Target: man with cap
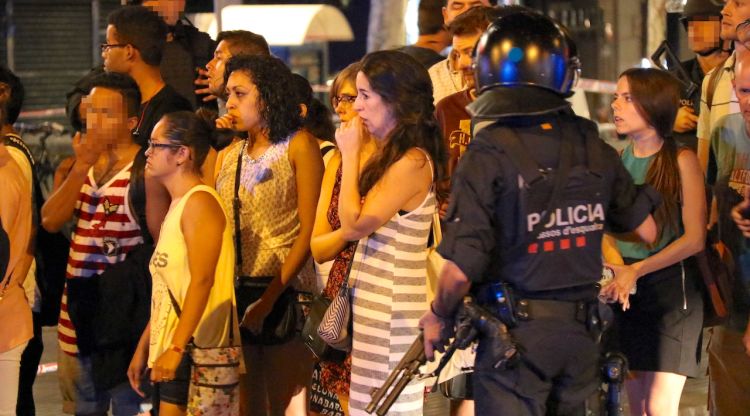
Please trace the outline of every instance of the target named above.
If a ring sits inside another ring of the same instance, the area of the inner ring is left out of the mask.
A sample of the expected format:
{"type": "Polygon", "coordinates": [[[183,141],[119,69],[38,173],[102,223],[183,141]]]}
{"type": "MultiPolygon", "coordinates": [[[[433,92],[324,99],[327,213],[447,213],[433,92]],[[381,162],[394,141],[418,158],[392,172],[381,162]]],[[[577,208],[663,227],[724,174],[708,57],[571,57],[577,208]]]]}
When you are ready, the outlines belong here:
{"type": "Polygon", "coordinates": [[[659,200],[649,188],[637,190],[615,151],[599,138],[594,124],[573,114],[566,99],[580,69],[574,45],[563,29],[547,17],[532,11],[521,11],[495,19],[479,41],[475,55],[477,99],[468,107],[473,119],[474,135],[452,179],[451,202],[447,211],[443,239],[437,251],[446,259],[433,304],[419,322],[424,331],[425,354],[430,360],[454,332],[453,317],[465,295],[471,293],[486,315],[474,323],[480,331],[473,381],[476,414],[534,415],[582,413],[586,399],[595,394],[599,386],[599,338],[608,307],[598,302],[596,284],[602,273],[601,244],[604,228],[614,232],[634,231],[643,240],[654,241],[657,229],[650,212],[659,200]]]}
{"type": "Polygon", "coordinates": [[[700,109],[701,87],[705,74],[725,62],[729,55],[729,51],[724,48],[724,42],[720,37],[722,3],[718,0],[687,0],[680,20],[686,29],[688,36],[688,45],[691,51],[697,54],[694,58],[681,62],[683,68],[697,88],[689,95],[684,90],[681,99],[681,106],[678,112],[674,127],[675,138],[681,143],[695,150],[697,149],[697,141],[696,130],[700,109]]]}

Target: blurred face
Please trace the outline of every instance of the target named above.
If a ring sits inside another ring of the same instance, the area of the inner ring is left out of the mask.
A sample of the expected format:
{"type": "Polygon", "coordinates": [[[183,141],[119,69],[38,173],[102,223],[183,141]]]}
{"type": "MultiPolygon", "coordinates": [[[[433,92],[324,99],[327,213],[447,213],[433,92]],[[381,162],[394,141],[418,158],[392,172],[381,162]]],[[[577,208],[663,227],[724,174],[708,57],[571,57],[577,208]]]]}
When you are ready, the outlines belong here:
{"type": "Polygon", "coordinates": [[[733,82],[734,89],[739,102],[740,111],[745,121],[746,129],[750,135],[750,61],[747,59],[738,59],[735,69],[735,78],[733,82]]]}
{"type": "Polygon", "coordinates": [[[710,16],[705,20],[692,20],[688,22],[688,43],[691,50],[696,53],[700,53],[705,51],[709,51],[720,46],[721,39],[720,38],[721,24],[718,16],[710,16]]]}
{"type": "Polygon", "coordinates": [[[482,6],[489,6],[489,0],[448,0],[445,7],[442,8],[442,12],[445,25],[448,26],[457,16],[473,7],[482,6]]]}
{"type": "Polygon", "coordinates": [[[739,24],[750,18],[750,0],[726,0],[725,5],[721,12],[722,16],[721,25],[721,30],[720,34],[722,39],[735,41],[738,40],[736,28],[739,24]]]}
{"type": "Polygon", "coordinates": [[[347,122],[353,119],[358,114],[354,109],[354,102],[357,97],[357,92],[355,84],[349,81],[344,81],[340,86],[339,90],[336,96],[333,100],[334,104],[334,110],[342,122],[347,122]]]}
{"type": "Polygon", "coordinates": [[[100,87],[96,87],[91,90],[89,95],[83,98],[81,105],[82,110],[85,114],[84,118],[86,125],[87,137],[99,144],[106,145],[112,145],[118,142],[118,139],[125,137],[130,137],[130,128],[127,113],[127,107],[124,99],[120,93],[114,90],[100,87]]]}
{"type": "Polygon", "coordinates": [[[129,61],[129,56],[132,52],[132,45],[127,45],[121,42],[118,37],[116,28],[112,25],[108,25],[106,31],[106,46],[102,46],[102,56],[104,68],[107,72],[128,73],[129,68],[128,59],[129,61]]]}
{"type": "Polygon", "coordinates": [[[265,124],[260,113],[261,104],[258,89],[249,76],[242,71],[234,71],[229,77],[227,84],[227,112],[232,119],[233,125],[235,130],[240,131],[255,132],[265,127],[265,124]]]}
{"type": "Polygon", "coordinates": [[[167,121],[163,117],[155,126],[152,132],[148,147],[145,153],[147,158],[145,172],[149,177],[160,178],[178,171],[180,160],[185,158],[178,154],[185,151],[185,146],[172,143],[164,136],[167,126],[167,121]]]}
{"type": "Polygon", "coordinates": [[[385,139],[390,132],[396,125],[396,120],[390,106],[383,100],[381,96],[373,90],[367,77],[360,71],[356,77],[356,85],[358,94],[354,104],[354,109],[362,120],[370,134],[379,139],[385,139]]]}
{"type": "Polygon", "coordinates": [[[229,44],[223,39],[217,46],[212,60],[207,63],[206,67],[208,74],[209,88],[212,94],[219,97],[224,97],[225,95],[224,75],[226,63],[232,56],[232,55],[229,49],[229,44]]]}
{"type": "Polygon", "coordinates": [[[637,136],[649,130],[654,130],[644,119],[640,114],[630,93],[628,79],[624,76],[619,78],[617,85],[617,91],[615,94],[614,99],[611,105],[613,111],[614,121],[617,133],[623,135],[630,135],[637,136]]]}
{"type": "Polygon", "coordinates": [[[185,10],[185,0],[147,0],[142,3],[143,6],[147,7],[157,13],[165,21],[167,25],[174,26],[179,19],[180,15],[185,10]]]}
{"type": "Polygon", "coordinates": [[[475,34],[456,36],[454,36],[452,44],[456,65],[456,69],[460,71],[466,84],[468,89],[474,89],[475,85],[474,72],[472,63],[473,51],[475,46],[482,34],[480,31],[475,34]]]}

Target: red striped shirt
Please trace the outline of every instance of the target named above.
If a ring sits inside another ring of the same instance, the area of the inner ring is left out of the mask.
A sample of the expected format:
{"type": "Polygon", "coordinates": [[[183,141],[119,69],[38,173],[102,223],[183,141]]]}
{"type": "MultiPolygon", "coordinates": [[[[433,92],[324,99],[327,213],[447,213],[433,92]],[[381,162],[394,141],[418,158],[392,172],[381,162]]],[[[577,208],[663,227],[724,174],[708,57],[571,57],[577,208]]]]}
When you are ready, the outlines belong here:
{"type": "MultiPolygon", "coordinates": [[[[81,189],[74,211],[77,221],[73,234],[66,273],[67,278],[87,278],[100,273],[110,265],[123,261],[127,253],[142,241],[139,226],[127,203],[127,196],[130,180],[131,163],[119,172],[107,183],[98,187],[93,178],[93,169],[89,170],[87,178],[81,189]]],[[[62,300],[61,314],[58,325],[58,338],[62,351],[70,355],[78,354],[75,330],[68,314],[66,288],[62,300]]]]}

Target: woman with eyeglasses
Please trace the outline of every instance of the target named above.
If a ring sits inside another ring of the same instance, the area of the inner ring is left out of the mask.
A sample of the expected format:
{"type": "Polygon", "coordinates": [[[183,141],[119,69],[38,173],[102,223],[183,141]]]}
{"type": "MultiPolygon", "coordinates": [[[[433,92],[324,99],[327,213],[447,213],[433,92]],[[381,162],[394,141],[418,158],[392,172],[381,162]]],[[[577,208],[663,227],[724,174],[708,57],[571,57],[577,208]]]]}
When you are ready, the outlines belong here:
{"type": "Polygon", "coordinates": [[[240,337],[234,297],[233,274],[234,250],[230,225],[217,192],[202,182],[201,167],[209,150],[213,131],[213,120],[203,119],[194,113],[185,111],[166,114],[155,126],[146,151],[146,175],[166,188],[172,201],[163,223],[149,266],[153,279],[150,322],[140,341],[128,372],[131,384],[140,393],[140,364],[146,359],[151,370],[150,379],[155,385],[159,414],[165,416],[192,414],[236,414],[239,410],[239,387],[240,337]]]}
{"type": "MultiPolygon", "coordinates": [[[[446,161],[445,147],[435,118],[431,82],[427,72],[414,58],[396,51],[378,51],[364,56],[356,78],[357,97],[353,106],[358,115],[342,125],[336,133],[337,144],[341,153],[342,176],[338,210],[341,227],[337,232],[344,241],[359,241],[353,260],[350,279],[352,292],[353,330],[352,364],[349,409],[351,415],[364,415],[372,389],[380,387],[418,335],[418,321],[427,308],[426,265],[428,237],[436,208],[435,183],[442,177],[446,161]],[[375,145],[375,153],[362,164],[361,154],[367,143],[362,131],[367,131],[375,145]]],[[[424,397],[424,382],[415,381],[406,386],[388,414],[421,415],[424,397]]]]}
{"type": "MultiPolygon", "coordinates": [[[[342,172],[341,155],[337,150],[326,169],[321,188],[311,243],[312,256],[319,262],[333,262],[330,271],[326,277],[323,295],[332,300],[340,290],[346,278],[346,272],[354,254],[355,244],[344,239],[340,231],[341,226],[338,211],[342,172]]],[[[360,66],[357,62],[349,65],[336,76],[330,89],[331,103],[342,123],[351,122],[357,115],[353,105],[357,95],[356,76],[360,66]]],[[[342,409],[347,413],[350,382],[351,356],[347,355],[343,362],[320,362],[320,384],[326,390],[336,394],[342,409]]],[[[360,164],[363,167],[377,149],[370,135],[363,131],[362,144],[359,154],[360,164]]]]}
{"type": "Polygon", "coordinates": [[[247,135],[247,139],[231,144],[218,158],[216,187],[227,208],[238,206],[237,222],[240,268],[243,284],[255,282],[264,289],[261,297],[240,312],[243,331],[243,351],[249,372],[241,379],[241,414],[306,414],[308,401],[307,388],[311,379],[313,367],[312,355],[297,336],[274,343],[252,337],[262,333],[265,319],[273,312],[281,312],[279,305],[287,305],[304,272],[312,277],[313,270],[309,261],[310,240],[323,172],[321,152],[315,138],[300,130],[302,123],[298,98],[288,90],[293,83],[292,73],[280,59],[268,56],[240,56],[230,59],[225,72],[228,97],[226,107],[234,129],[247,135]]]}

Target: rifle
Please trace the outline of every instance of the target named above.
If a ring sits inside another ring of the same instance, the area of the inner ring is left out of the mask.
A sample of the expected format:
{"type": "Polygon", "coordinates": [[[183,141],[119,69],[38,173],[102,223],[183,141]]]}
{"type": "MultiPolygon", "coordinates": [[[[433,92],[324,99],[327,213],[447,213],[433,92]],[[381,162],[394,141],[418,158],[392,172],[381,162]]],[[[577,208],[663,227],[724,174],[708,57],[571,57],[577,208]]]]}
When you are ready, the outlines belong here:
{"type": "Polygon", "coordinates": [[[700,87],[694,83],[687,72],[684,68],[679,60],[669,46],[668,42],[665,39],[659,46],[650,57],[653,63],[660,69],[668,71],[673,68],[676,70],[677,77],[681,84],[686,97],[690,97],[700,87]],[[666,54],[665,61],[669,69],[662,64],[662,59],[666,54]]]}
{"type": "MultiPolygon", "coordinates": [[[[493,316],[489,311],[475,303],[471,297],[467,296],[459,307],[456,316],[456,335],[453,341],[447,348],[437,367],[432,373],[423,374],[418,370],[425,362],[423,333],[421,332],[381,387],[372,392],[372,399],[365,410],[371,414],[375,411],[378,416],[385,415],[406,386],[414,379],[423,379],[438,376],[457,349],[465,349],[481,332],[492,345],[491,351],[496,359],[495,368],[511,365],[516,362],[519,356],[518,351],[505,324],[493,316]]],[[[439,383],[436,378],[435,384],[439,383]]]]}

